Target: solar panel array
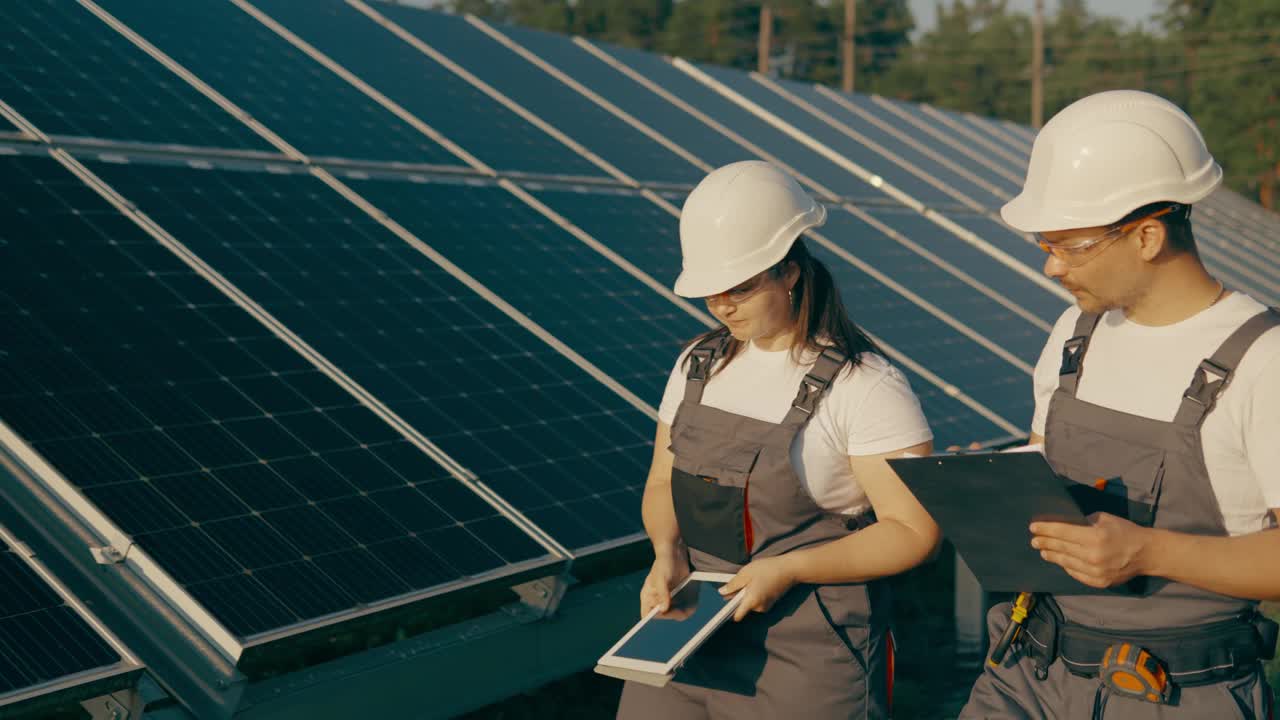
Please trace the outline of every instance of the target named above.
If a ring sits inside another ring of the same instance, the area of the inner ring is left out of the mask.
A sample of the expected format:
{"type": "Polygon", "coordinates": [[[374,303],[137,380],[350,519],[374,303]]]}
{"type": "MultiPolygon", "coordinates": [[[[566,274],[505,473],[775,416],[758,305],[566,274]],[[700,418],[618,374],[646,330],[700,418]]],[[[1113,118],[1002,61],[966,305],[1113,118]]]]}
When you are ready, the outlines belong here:
{"type": "Polygon", "coordinates": [[[74,696],[76,688],[105,680],[111,690],[120,685],[121,677],[137,668],[136,660],[122,654],[115,643],[91,624],[83,609],[75,607],[43,570],[29,560],[30,553],[0,526],[0,579],[5,591],[0,597],[0,707],[61,691],[74,696]]]}
{"type": "MultiPolygon", "coordinates": [[[[125,537],[175,585],[173,600],[206,632],[228,634],[227,654],[383,609],[565,563],[640,541],[640,502],[663,384],[683,341],[715,324],[704,309],[669,293],[680,264],[675,218],[687,189],[714,166],[758,156],[783,166],[831,208],[829,222],[808,237],[812,251],[830,267],[855,320],[875,335],[920,396],[939,445],[1016,437],[1030,425],[1030,369],[1069,296],[1040,275],[1041,252],[995,213],[1018,190],[1033,136],[1020,126],[874,97],[854,95],[458,16],[364,0],[41,0],[0,9],[0,99],[53,143],[12,141],[0,147],[0,418],[16,435],[10,454],[32,452],[49,466],[33,470],[45,484],[87,500],[103,537],[125,537]]],[[[1273,305],[1280,297],[1278,219],[1223,190],[1197,210],[1196,225],[1206,263],[1229,284],[1273,305]]],[[[0,671],[0,681],[31,685],[40,678],[0,671]]]]}

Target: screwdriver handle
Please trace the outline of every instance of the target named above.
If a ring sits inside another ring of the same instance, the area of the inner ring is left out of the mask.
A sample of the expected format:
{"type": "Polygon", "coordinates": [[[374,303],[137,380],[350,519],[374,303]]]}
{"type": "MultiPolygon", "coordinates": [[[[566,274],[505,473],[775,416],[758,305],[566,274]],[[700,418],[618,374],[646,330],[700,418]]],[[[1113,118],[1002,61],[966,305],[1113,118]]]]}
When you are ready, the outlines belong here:
{"type": "Polygon", "coordinates": [[[1034,604],[1034,594],[1022,592],[1017,597],[1012,607],[1010,622],[994,646],[988,658],[988,664],[997,668],[1003,661],[1009,649],[1020,633],[1024,622],[1034,604]]]}

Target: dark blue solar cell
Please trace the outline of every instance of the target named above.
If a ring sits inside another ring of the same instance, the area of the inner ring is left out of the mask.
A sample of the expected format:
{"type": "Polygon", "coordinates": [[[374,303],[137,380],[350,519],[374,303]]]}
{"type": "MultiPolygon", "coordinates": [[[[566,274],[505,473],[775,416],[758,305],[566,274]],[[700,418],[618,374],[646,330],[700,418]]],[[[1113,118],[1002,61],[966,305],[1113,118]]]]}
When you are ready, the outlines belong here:
{"type": "MultiPolygon", "coordinates": [[[[151,166],[93,164],[113,186],[243,289],[251,277],[264,281],[251,295],[276,317],[484,482],[489,471],[549,479],[543,503],[595,502],[611,523],[605,536],[576,519],[543,528],[562,542],[571,538],[589,546],[629,536],[640,530],[639,513],[620,517],[607,504],[553,472],[562,460],[622,452],[643,464],[651,454],[652,429],[636,430],[644,415],[401,240],[309,176],[151,166]],[[576,420],[569,448],[540,447],[521,439],[523,428],[576,420]],[[200,197],[216,215],[191,214],[185,201],[200,197]],[[200,231],[213,219],[223,223],[216,239],[200,231]],[[603,418],[619,418],[629,437],[603,418]],[[271,263],[272,273],[260,276],[258,263],[271,263]]],[[[465,184],[364,181],[355,185],[402,224],[623,383],[656,403],[680,341],[698,331],[691,318],[502,190],[465,184]]],[[[271,464],[291,485],[321,499],[351,494],[348,485],[372,492],[389,485],[388,470],[369,461],[358,475],[343,455],[331,462],[289,456],[271,464]]],[[[492,510],[467,489],[423,463],[420,452],[387,442],[382,464],[416,486],[459,522],[482,521],[492,510]]],[[[326,414],[359,441],[384,442],[382,422],[338,408],[326,414]]],[[[598,471],[608,488],[638,500],[646,476],[616,461],[598,471]]],[[[276,443],[268,431],[245,432],[239,419],[226,428],[250,443],[276,443]]],[[[445,559],[455,567],[476,565],[451,551],[445,559]]],[[[539,508],[516,504],[527,515],[539,508]]]]}
{"type": "Polygon", "coordinates": [[[274,148],[239,120],[231,116],[73,0],[36,0],[0,5],[0,97],[41,131],[53,135],[80,136],[165,144],[257,150],[275,152],[274,148]]]}
{"type": "Polygon", "coordinates": [[[909,135],[919,143],[938,153],[999,189],[1004,196],[1011,197],[1017,194],[1021,188],[1022,172],[1014,172],[975,150],[955,133],[948,133],[915,105],[857,94],[842,96],[862,112],[909,135]]]}
{"type": "Polygon", "coordinates": [[[254,5],[471,154],[499,171],[603,177],[603,171],[557,140],[497,102],[408,43],[401,40],[347,3],[335,0],[300,3],[293,0],[261,0],[254,5]]]}
{"type": "MultiPolygon", "coordinates": [[[[985,208],[995,209],[1011,196],[998,186],[993,186],[988,179],[964,166],[956,163],[945,153],[939,152],[905,133],[905,129],[895,127],[902,122],[885,124],[873,114],[862,114],[850,110],[811,84],[779,80],[777,84],[826,115],[926,173],[948,188],[960,192],[985,208]]],[[[865,96],[845,96],[845,100],[850,102],[857,97],[864,102],[853,105],[859,111],[872,102],[865,96]]],[[[955,204],[958,199],[952,198],[944,202],[955,204]]]]}
{"type": "Polygon", "coordinates": [[[497,29],[602,97],[714,167],[745,159],[753,159],[755,155],[698,118],[664,99],[620,70],[601,60],[574,42],[566,42],[562,35],[503,24],[497,29]]]}
{"type": "MultiPolygon", "coordinates": [[[[884,193],[859,179],[807,146],[793,139],[758,117],[683,72],[661,57],[651,53],[598,43],[599,47],[618,60],[680,98],[713,120],[729,128],[753,144],[839,196],[880,202],[886,199],[884,193]]],[[[695,144],[682,134],[672,138],[677,142],[695,144]]],[[[667,102],[655,95],[653,102],[657,104],[667,102]]],[[[751,159],[748,153],[734,160],[751,159]]]]}
{"type": "Polygon", "coordinates": [[[1005,128],[996,120],[975,115],[971,113],[949,112],[952,117],[976,130],[993,141],[1024,159],[1028,159],[1031,143],[1016,136],[1005,128]]]}
{"type": "MultiPolygon", "coordinates": [[[[1047,323],[1055,322],[1067,305],[1067,301],[1024,274],[1019,273],[920,214],[910,211],[869,206],[862,206],[864,211],[941,258],[1047,323]]],[[[1035,247],[1015,236],[1011,240],[1026,244],[1034,252],[1041,252],[1035,247]]],[[[1027,266],[1027,273],[1039,274],[1038,267],[1027,266]]],[[[1008,230],[1002,230],[1006,236],[1013,235],[1008,230]]],[[[1043,265],[1043,253],[1040,260],[1043,265]]]]}
{"type": "MultiPolygon", "coordinates": [[[[271,524],[271,513],[317,501],[334,527],[368,527],[369,514],[350,501],[368,489],[396,484],[425,494],[458,537],[470,537],[478,520],[486,528],[512,525],[489,545],[474,537],[459,548],[480,547],[475,557],[457,559],[469,574],[501,572],[507,563],[551,560],[535,542],[461,484],[226,297],[204,287],[205,280],[133,225],[116,225],[109,236],[98,230],[116,211],[49,158],[16,156],[0,160],[0,205],[5,217],[37,212],[60,218],[58,233],[4,234],[0,255],[0,327],[19,326],[18,317],[50,339],[35,345],[9,345],[0,367],[0,417],[99,507],[234,633],[243,637],[272,628],[262,623],[308,621],[317,607],[326,613],[356,608],[342,581],[302,581],[324,575],[311,554],[296,545],[294,534],[271,524]],[[64,423],[28,411],[37,399],[50,399],[64,423]],[[242,598],[213,598],[212,593],[232,587],[244,590],[242,598]],[[413,478],[397,474],[398,467],[415,467],[413,478]],[[325,598],[293,595],[329,590],[325,598]],[[95,268],[88,259],[115,257],[95,268]],[[239,580],[248,569],[267,574],[239,580]],[[411,452],[421,456],[416,466],[407,459],[411,452]],[[433,491],[453,485],[460,493],[433,491]],[[94,325],[104,332],[81,332],[94,325]]],[[[341,542],[328,551],[353,550],[359,541],[342,531],[326,536],[341,542]]],[[[387,531],[400,538],[411,533],[388,518],[387,531]]],[[[391,568],[377,567],[369,572],[393,574],[391,568]]]]}
{"type": "MultiPolygon", "coordinates": [[[[421,9],[379,4],[378,10],[413,34],[593,152],[637,180],[695,184],[705,174],[696,167],[493,39],[460,17],[421,9]]],[[[560,42],[569,43],[571,38],[561,37],[560,42]]]]}
{"type": "MultiPolygon", "coordinates": [[[[1029,377],[937,319],[810,239],[808,248],[828,266],[855,321],[1021,428],[1030,421],[1032,395],[1029,391],[1029,377]]],[[[610,245],[612,249],[656,278],[675,278],[681,264],[675,219],[647,200],[634,195],[593,193],[545,189],[538,191],[537,197],[610,245]]],[[[1008,434],[906,368],[938,439],[965,437],[991,439],[1008,434]]],[[[1029,349],[1032,343],[1025,338],[1020,341],[1029,349]]],[[[851,237],[850,244],[855,247],[859,242],[851,237]]],[[[1033,350],[1038,354],[1043,340],[1033,350]]]]}
{"type": "MultiPolygon", "coordinates": [[[[447,184],[421,184],[368,180],[353,183],[359,192],[421,238],[430,238],[431,245],[652,405],[660,399],[672,358],[683,342],[704,329],[694,318],[500,188],[447,184]]],[[[503,338],[493,337],[492,342],[504,344],[503,338]]],[[[481,409],[494,411],[487,403],[481,409]]]]}
{"type": "Polygon", "coordinates": [[[104,0],[100,5],[303,153],[315,156],[341,157],[393,162],[462,165],[459,159],[305,54],[233,4],[216,0],[104,0]]]}
{"type": "Polygon", "coordinates": [[[1032,366],[1038,359],[1047,335],[1046,328],[1018,315],[992,297],[937,264],[915,252],[850,212],[837,210],[828,214],[828,222],[821,231],[823,235],[855,256],[885,274],[1032,366]]]}
{"type": "Polygon", "coordinates": [[[1039,272],[1044,265],[1046,256],[1042,250],[1022,234],[989,217],[959,213],[950,213],[948,217],[1011,256],[1019,260],[1031,270],[1039,272]]]}
{"type": "Polygon", "coordinates": [[[79,676],[80,682],[99,681],[114,669],[124,671],[120,654],[103,638],[30,566],[20,558],[6,542],[0,540],[0,586],[5,589],[0,595],[0,705],[9,693],[57,681],[72,683],[71,676],[79,676]]]}
{"type": "Polygon", "coordinates": [[[958,206],[961,201],[876,152],[870,147],[842,133],[788,100],[770,90],[743,71],[709,65],[698,65],[699,70],[840,155],[929,206],[958,206]]]}

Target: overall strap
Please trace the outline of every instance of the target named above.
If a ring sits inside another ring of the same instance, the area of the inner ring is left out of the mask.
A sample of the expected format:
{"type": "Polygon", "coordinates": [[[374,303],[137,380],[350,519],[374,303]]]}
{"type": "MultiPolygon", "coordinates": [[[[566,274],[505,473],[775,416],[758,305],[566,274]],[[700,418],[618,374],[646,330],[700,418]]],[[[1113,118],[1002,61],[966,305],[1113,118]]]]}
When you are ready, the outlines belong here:
{"type": "Polygon", "coordinates": [[[699,342],[688,354],[689,368],[686,374],[686,381],[684,397],[685,402],[694,405],[700,404],[704,389],[714,363],[722,353],[728,341],[729,334],[720,335],[714,335],[699,342]]]}
{"type": "Polygon", "coordinates": [[[816,409],[822,395],[848,360],[847,356],[835,348],[826,346],[821,352],[814,365],[802,380],[796,397],[787,413],[780,425],[796,431],[805,424],[816,409]]]}
{"type": "Polygon", "coordinates": [[[1062,354],[1062,361],[1059,373],[1059,388],[1074,398],[1082,371],[1084,358],[1093,333],[1100,319],[1100,314],[1087,313],[1082,311],[1075,324],[1073,336],[1064,343],[1062,354]]]}
{"type": "Polygon", "coordinates": [[[1228,337],[1209,359],[1203,360],[1197,368],[1190,384],[1184,392],[1174,422],[1180,425],[1199,426],[1215,405],[1216,401],[1229,384],[1234,372],[1242,358],[1258,337],[1274,327],[1280,326],[1280,309],[1270,308],[1250,318],[1228,337]]]}

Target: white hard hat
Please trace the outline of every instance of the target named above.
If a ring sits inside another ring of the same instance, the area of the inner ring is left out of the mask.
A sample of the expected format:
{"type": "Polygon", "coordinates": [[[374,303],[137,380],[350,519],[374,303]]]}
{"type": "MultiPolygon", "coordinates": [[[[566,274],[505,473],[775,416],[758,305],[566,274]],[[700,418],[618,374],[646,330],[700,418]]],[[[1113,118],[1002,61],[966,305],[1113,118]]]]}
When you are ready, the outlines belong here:
{"type": "Polygon", "coordinates": [[[1176,105],[1151,93],[1129,90],[1100,92],[1080,99],[1058,113],[1041,130],[1035,139],[1023,191],[1000,210],[1005,222],[1024,232],[1041,232],[1109,225],[1144,205],[1164,201],[1192,204],[1209,195],[1221,183],[1223,171],[1210,153],[1196,124],[1176,105]]]}
{"type": "Polygon", "coordinates": [[[822,225],[826,218],[826,208],[804,191],[794,179],[771,164],[761,161],[741,161],[716,169],[706,176],[690,194],[684,204],[680,220],[680,236],[684,267],[674,286],[675,293],[687,297],[703,297],[730,289],[782,260],[798,236],[807,229],[822,225]]]}

